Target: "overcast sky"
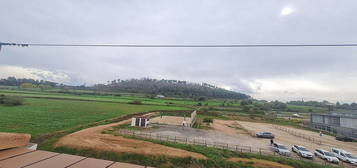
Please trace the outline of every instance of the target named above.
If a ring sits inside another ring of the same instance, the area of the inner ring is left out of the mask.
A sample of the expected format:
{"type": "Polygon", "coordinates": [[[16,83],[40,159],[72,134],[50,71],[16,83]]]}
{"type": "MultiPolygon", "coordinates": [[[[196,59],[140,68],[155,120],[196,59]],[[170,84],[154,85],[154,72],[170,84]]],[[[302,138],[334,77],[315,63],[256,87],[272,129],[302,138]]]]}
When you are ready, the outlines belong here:
{"type": "MultiPolygon", "coordinates": [[[[205,0],[130,0],[126,1],[110,0],[103,1],[63,0],[0,0],[0,42],[48,43],[135,44],[299,44],[322,43],[357,43],[357,0],[205,0]]],[[[357,101],[357,47],[266,48],[106,48],[32,47],[25,48],[15,47],[3,47],[0,54],[0,78],[9,76],[37,78],[72,84],[84,84],[104,83],[109,80],[147,77],[184,80],[210,83],[229,89],[249,94],[255,98],[271,100],[323,100],[349,102],[357,101]]]]}

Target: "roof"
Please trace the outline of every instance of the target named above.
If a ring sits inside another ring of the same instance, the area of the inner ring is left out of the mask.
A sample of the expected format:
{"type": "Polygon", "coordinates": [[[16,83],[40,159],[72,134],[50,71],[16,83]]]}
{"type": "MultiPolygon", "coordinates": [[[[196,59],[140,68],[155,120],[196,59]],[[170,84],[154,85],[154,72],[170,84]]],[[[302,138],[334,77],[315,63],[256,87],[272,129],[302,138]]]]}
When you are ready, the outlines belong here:
{"type": "Polygon", "coordinates": [[[39,150],[30,150],[26,148],[15,148],[11,149],[5,150],[0,150],[0,168],[17,168],[21,167],[32,168],[66,168],[64,167],[73,168],[144,168],[144,166],[137,165],[98,159],[66,154],[45,151],[39,150]]]}

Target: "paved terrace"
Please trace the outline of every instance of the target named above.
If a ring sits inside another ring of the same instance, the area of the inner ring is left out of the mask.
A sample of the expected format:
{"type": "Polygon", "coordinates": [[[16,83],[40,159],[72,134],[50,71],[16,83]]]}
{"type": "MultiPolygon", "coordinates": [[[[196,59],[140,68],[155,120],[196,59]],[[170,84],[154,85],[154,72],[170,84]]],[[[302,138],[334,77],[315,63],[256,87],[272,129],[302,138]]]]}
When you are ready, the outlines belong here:
{"type": "Polygon", "coordinates": [[[112,161],[89,158],[78,156],[51,152],[39,150],[30,150],[26,148],[12,148],[14,149],[0,150],[0,168],[145,168],[145,166],[136,165],[132,164],[116,162],[112,161]]]}

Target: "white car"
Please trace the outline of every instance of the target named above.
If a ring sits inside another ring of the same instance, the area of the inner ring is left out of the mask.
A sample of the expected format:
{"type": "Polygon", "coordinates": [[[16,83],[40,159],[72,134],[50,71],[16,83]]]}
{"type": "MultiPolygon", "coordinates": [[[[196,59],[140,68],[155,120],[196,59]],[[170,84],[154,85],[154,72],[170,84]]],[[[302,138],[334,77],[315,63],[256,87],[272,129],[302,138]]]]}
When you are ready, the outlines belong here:
{"type": "Polygon", "coordinates": [[[280,155],[289,156],[291,155],[290,150],[289,152],[288,147],[287,149],[284,145],[276,143],[273,143],[272,146],[273,151],[274,151],[280,154],[280,155]]]}
{"type": "Polygon", "coordinates": [[[299,155],[304,158],[313,159],[313,154],[308,150],[304,147],[302,146],[297,145],[293,145],[292,147],[292,151],[297,153],[299,155]]]}
{"type": "Polygon", "coordinates": [[[354,165],[357,165],[357,157],[352,155],[351,153],[343,150],[342,149],[332,148],[331,150],[337,157],[339,159],[342,161],[350,163],[354,165]]]}
{"type": "Polygon", "coordinates": [[[316,155],[314,156],[320,157],[320,158],[329,162],[338,164],[339,163],[339,159],[332,153],[322,149],[316,149],[314,153],[316,155]]]}

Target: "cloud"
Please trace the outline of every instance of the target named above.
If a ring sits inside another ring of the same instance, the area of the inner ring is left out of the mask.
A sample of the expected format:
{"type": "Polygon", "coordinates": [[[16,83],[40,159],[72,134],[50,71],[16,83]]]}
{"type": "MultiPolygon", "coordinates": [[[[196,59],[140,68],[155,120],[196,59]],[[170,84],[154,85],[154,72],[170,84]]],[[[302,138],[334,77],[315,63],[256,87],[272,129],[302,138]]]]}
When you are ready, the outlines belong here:
{"type": "Polygon", "coordinates": [[[357,82],[357,77],[340,76],[339,80],[332,79],[327,76],[323,75],[313,75],[309,76],[306,76],[303,78],[296,76],[284,76],[280,77],[256,79],[251,81],[246,81],[246,84],[250,87],[252,91],[251,95],[257,99],[276,100],[288,101],[293,100],[313,100],[318,101],[327,100],[333,102],[339,101],[351,103],[352,101],[357,99],[357,89],[354,84],[357,82]]]}
{"type": "Polygon", "coordinates": [[[72,82],[72,80],[70,76],[64,73],[60,72],[53,72],[46,70],[41,69],[24,67],[18,66],[0,65],[0,78],[14,77],[19,78],[30,78],[38,80],[46,80],[55,82],[59,83],[63,83],[67,84],[72,82]]]}
{"type": "MultiPolygon", "coordinates": [[[[0,0],[0,41],[7,42],[110,44],[277,44],[356,43],[356,32],[357,22],[355,21],[357,1],[321,0],[300,0],[288,5],[286,1],[236,0],[214,0],[206,2],[185,0],[123,1],[109,0],[105,3],[98,1],[89,1],[55,0],[51,1],[39,0],[30,1],[12,0],[0,0]],[[281,12],[291,15],[282,17],[281,12]]],[[[65,81],[80,84],[104,83],[109,80],[147,77],[186,80],[194,82],[205,82],[242,92],[251,94],[260,98],[284,100],[290,98],[310,97],[324,99],[340,99],[346,101],[357,101],[357,98],[352,95],[356,91],[352,85],[357,75],[357,48],[349,47],[265,48],[106,48],[84,47],[23,47],[2,47],[0,55],[0,64],[31,69],[37,69],[52,72],[55,76],[62,72],[71,78],[60,77],[65,81]]],[[[25,74],[41,77],[42,75],[26,72],[25,74]]],[[[50,78],[51,74],[45,74],[42,78],[50,78]]],[[[1,77],[6,74],[0,71],[1,77]]]]}

